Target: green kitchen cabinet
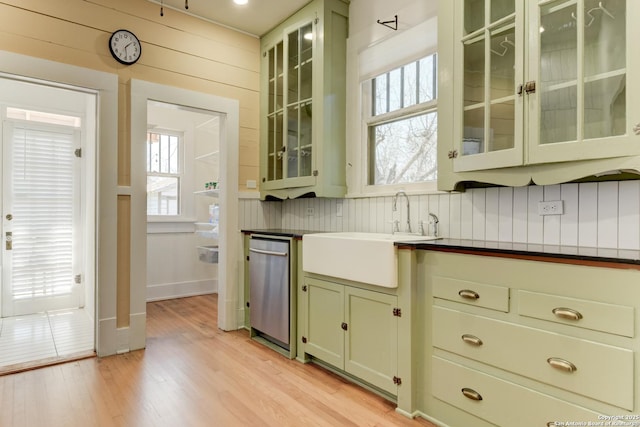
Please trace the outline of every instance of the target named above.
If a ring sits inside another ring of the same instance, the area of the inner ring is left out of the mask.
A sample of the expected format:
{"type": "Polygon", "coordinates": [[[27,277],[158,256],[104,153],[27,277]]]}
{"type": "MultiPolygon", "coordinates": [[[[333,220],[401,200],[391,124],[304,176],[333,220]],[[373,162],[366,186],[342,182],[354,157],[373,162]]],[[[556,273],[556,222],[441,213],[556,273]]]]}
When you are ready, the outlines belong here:
{"type": "Polygon", "coordinates": [[[639,31],[632,18],[640,14],[640,2],[628,0],[603,1],[587,0],[526,1],[522,0],[441,0],[439,6],[439,71],[438,188],[452,191],[459,183],[474,181],[513,186],[527,185],[532,181],[539,185],[555,184],[596,175],[624,171],[640,172],[640,104],[631,95],[640,91],[640,80],[634,78],[640,70],[640,60],[633,50],[639,31]]]}
{"type": "Polygon", "coordinates": [[[348,3],[341,0],[314,0],[261,39],[260,162],[260,191],[262,199],[271,198],[283,199],[312,195],[320,197],[342,197],[346,192],[345,164],[346,64],[346,41],[348,33],[348,3]]]}
{"type": "Polygon", "coordinates": [[[420,330],[419,377],[416,393],[420,396],[419,411],[445,425],[502,426],[516,425],[526,427],[558,425],[569,420],[597,426],[602,417],[640,413],[640,383],[637,372],[640,355],[639,320],[637,316],[640,298],[640,272],[634,266],[586,260],[584,265],[565,263],[559,258],[514,259],[481,252],[474,254],[433,251],[418,251],[416,276],[421,292],[417,301],[421,324],[431,325],[420,330]]]}
{"type": "Polygon", "coordinates": [[[341,284],[314,278],[306,277],[302,291],[306,296],[306,330],[302,333],[305,353],[383,391],[392,395],[397,395],[398,345],[398,299],[396,295],[341,284]]]}

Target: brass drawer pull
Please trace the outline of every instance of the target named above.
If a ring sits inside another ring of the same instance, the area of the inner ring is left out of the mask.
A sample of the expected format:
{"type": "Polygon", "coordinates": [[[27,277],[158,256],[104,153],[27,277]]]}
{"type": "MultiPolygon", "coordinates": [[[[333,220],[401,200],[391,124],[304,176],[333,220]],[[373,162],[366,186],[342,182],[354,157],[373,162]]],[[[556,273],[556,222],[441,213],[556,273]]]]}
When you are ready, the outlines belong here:
{"type": "Polygon", "coordinates": [[[458,294],[463,298],[472,300],[476,300],[480,298],[479,294],[474,291],[465,289],[459,291],[458,294]]]}
{"type": "Polygon", "coordinates": [[[552,312],[556,317],[564,319],[576,321],[582,319],[583,317],[581,313],[573,309],[564,307],[557,307],[552,310],[552,312]]]}
{"type": "Polygon", "coordinates": [[[479,401],[483,400],[482,396],[477,392],[474,390],[470,388],[462,388],[461,392],[462,392],[464,396],[472,400],[479,401]]]}
{"type": "Polygon", "coordinates": [[[565,371],[570,373],[576,371],[577,367],[572,363],[564,359],[559,358],[555,357],[551,357],[547,359],[547,363],[554,368],[560,370],[565,371]]]}
{"type": "Polygon", "coordinates": [[[463,341],[472,345],[477,346],[481,346],[484,342],[479,338],[473,335],[469,334],[463,334],[461,337],[463,341]]]}

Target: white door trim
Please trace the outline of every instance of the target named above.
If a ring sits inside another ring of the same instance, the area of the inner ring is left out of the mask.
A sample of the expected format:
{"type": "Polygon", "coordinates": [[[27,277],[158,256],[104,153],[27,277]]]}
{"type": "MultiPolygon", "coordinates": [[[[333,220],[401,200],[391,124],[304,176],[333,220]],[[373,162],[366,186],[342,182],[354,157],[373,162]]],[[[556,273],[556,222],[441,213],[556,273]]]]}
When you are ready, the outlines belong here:
{"type": "MultiPolygon", "coordinates": [[[[236,257],[238,250],[238,176],[237,169],[239,154],[239,101],[204,93],[132,79],[131,84],[131,141],[145,141],[147,129],[147,104],[148,100],[157,101],[221,113],[225,115],[221,132],[220,157],[220,178],[221,186],[219,199],[221,223],[219,236],[218,293],[218,327],[224,330],[233,330],[238,328],[238,270],[236,257]]],[[[132,144],[132,180],[131,184],[132,206],[132,245],[131,252],[135,258],[132,263],[131,313],[145,312],[146,296],[146,164],[145,144],[132,144]]]]}

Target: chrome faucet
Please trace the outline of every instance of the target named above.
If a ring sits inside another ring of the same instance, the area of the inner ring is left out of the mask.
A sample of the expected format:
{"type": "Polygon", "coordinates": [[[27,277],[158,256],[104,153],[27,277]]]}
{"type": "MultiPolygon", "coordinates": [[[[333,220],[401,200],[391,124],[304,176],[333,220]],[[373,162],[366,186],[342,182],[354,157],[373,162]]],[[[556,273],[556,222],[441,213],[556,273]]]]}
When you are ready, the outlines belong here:
{"type": "Polygon", "coordinates": [[[429,216],[431,220],[430,223],[433,224],[433,235],[434,237],[438,237],[438,225],[439,221],[438,217],[434,214],[432,213],[428,213],[429,216]]]}
{"type": "Polygon", "coordinates": [[[406,200],[407,214],[407,219],[405,228],[405,232],[409,233],[413,232],[411,231],[410,216],[410,204],[409,199],[407,195],[404,191],[398,191],[395,195],[393,199],[392,208],[393,211],[397,211],[397,200],[400,195],[404,196],[406,200]]]}

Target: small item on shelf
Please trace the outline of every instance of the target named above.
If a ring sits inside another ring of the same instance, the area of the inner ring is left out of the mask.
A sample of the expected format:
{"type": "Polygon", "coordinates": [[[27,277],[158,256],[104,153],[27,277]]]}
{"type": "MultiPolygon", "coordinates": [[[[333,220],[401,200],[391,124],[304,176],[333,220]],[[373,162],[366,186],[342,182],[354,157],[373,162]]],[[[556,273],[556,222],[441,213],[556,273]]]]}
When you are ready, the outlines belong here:
{"type": "Polygon", "coordinates": [[[219,206],[216,202],[215,204],[209,205],[209,223],[214,224],[218,224],[219,222],[219,206]]]}

